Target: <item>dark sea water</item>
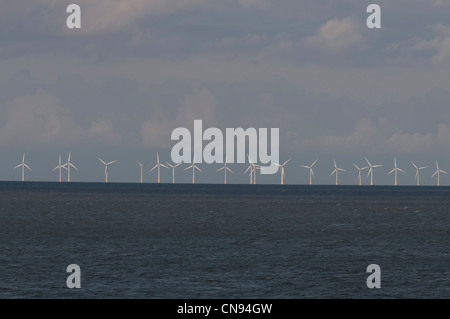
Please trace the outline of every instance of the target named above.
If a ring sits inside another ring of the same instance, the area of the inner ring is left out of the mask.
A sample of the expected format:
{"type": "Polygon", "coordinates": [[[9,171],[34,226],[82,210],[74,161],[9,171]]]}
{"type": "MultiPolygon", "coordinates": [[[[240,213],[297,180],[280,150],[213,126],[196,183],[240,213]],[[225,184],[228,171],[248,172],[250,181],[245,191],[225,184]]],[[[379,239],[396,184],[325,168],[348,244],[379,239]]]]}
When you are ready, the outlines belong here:
{"type": "Polygon", "coordinates": [[[0,182],[0,298],[450,298],[450,187],[386,187],[255,185],[125,184],[0,182]],[[66,285],[68,264],[78,264],[81,268],[81,289],[69,289],[66,285]],[[381,289],[369,289],[366,284],[368,264],[378,264],[381,269],[381,289]]]}

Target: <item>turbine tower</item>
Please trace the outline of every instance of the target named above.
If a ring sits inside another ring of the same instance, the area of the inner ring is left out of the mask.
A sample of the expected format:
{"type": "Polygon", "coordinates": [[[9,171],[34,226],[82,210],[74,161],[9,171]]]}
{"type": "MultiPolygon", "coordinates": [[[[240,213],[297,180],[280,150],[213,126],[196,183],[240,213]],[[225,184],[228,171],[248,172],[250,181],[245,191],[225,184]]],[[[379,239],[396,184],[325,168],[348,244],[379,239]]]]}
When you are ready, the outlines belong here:
{"type": "Polygon", "coordinates": [[[61,162],[61,155],[59,155],[59,159],[58,166],[57,166],[53,169],[51,170],[54,171],[58,169],[59,169],[59,182],[61,182],[62,176],[61,170],[62,168],[67,169],[66,167],[67,163],[62,165],[61,162]]]}
{"type": "Polygon", "coordinates": [[[335,169],[333,171],[330,175],[331,177],[334,173],[336,176],[336,185],[338,185],[338,171],[342,171],[344,172],[345,170],[341,168],[338,168],[335,160],[333,160],[335,169]]]}
{"type": "Polygon", "coordinates": [[[67,165],[66,170],[67,168],[68,174],[68,182],[70,182],[70,168],[72,167],[77,170],[78,170],[71,162],[71,152],[69,152],[68,161],[65,165],[67,165]]]}
{"type": "Polygon", "coordinates": [[[302,165],[300,165],[304,168],[306,168],[310,170],[309,179],[309,185],[312,185],[312,177],[316,177],[314,175],[313,168],[314,164],[315,165],[318,160],[316,159],[310,166],[302,165]]]}
{"type": "Polygon", "coordinates": [[[181,166],[181,163],[175,164],[171,164],[167,162],[165,163],[172,168],[173,173],[172,175],[173,183],[175,183],[175,168],[179,166],[180,164],[181,166]]]}
{"type": "Polygon", "coordinates": [[[361,168],[360,168],[355,164],[353,164],[356,168],[358,171],[358,178],[359,186],[363,185],[362,184],[361,172],[366,169],[368,168],[368,166],[361,168]]]}
{"type": "Polygon", "coordinates": [[[372,165],[366,157],[365,159],[368,164],[370,168],[369,169],[368,175],[367,176],[371,175],[371,186],[373,186],[373,169],[378,167],[382,167],[382,165],[372,165]]]}
{"type": "Polygon", "coordinates": [[[233,172],[229,167],[228,169],[226,159],[224,165],[224,166],[218,169],[217,171],[224,170],[224,184],[227,184],[227,180],[226,175],[227,177],[227,171],[230,171],[232,174],[233,172]]]}
{"type": "Polygon", "coordinates": [[[284,166],[292,159],[288,159],[288,160],[283,163],[285,164],[279,165],[281,164],[273,163],[276,165],[281,168],[281,185],[285,184],[284,183],[284,179],[285,173],[284,166]]]}
{"type": "Polygon", "coordinates": [[[436,160],[436,169],[437,169],[435,173],[431,176],[434,177],[436,174],[437,176],[437,186],[440,186],[440,173],[444,173],[447,174],[447,172],[443,170],[439,169],[438,163],[436,160]]]}
{"type": "Polygon", "coordinates": [[[30,170],[32,169],[26,164],[25,163],[25,154],[24,152],[21,164],[19,164],[13,168],[15,169],[21,167],[22,167],[22,181],[24,181],[24,174],[25,170],[24,169],[25,167],[30,170]]]}
{"type": "Polygon", "coordinates": [[[195,169],[200,170],[198,171],[202,172],[201,169],[198,168],[195,164],[195,154],[193,160],[193,161],[191,166],[190,166],[184,169],[186,170],[192,168],[193,177],[192,182],[194,185],[195,181],[195,169]]]}
{"type": "Polygon", "coordinates": [[[105,161],[98,157],[99,161],[103,163],[105,166],[105,181],[107,184],[108,180],[108,166],[118,161],[116,160],[114,160],[107,163],[105,161]]]}
{"type": "Polygon", "coordinates": [[[428,167],[427,166],[421,167],[416,166],[416,165],[413,161],[412,164],[415,168],[416,169],[416,173],[415,177],[417,182],[417,186],[420,186],[420,176],[419,171],[424,169],[428,167]]]}
{"type": "Polygon", "coordinates": [[[398,185],[397,180],[397,171],[399,171],[404,173],[406,172],[399,168],[397,166],[396,157],[394,160],[394,169],[391,170],[388,174],[388,175],[394,172],[395,177],[395,181],[394,185],[396,186],[398,185]]]}
{"type": "Polygon", "coordinates": [[[143,164],[138,161],[136,162],[139,164],[140,168],[140,183],[143,183],[143,172],[144,164],[143,164]]]}
{"type": "Polygon", "coordinates": [[[161,166],[167,168],[169,168],[163,164],[160,163],[159,158],[159,153],[157,153],[157,163],[150,171],[150,172],[157,168],[158,170],[158,183],[160,183],[160,168],[161,166]]]}

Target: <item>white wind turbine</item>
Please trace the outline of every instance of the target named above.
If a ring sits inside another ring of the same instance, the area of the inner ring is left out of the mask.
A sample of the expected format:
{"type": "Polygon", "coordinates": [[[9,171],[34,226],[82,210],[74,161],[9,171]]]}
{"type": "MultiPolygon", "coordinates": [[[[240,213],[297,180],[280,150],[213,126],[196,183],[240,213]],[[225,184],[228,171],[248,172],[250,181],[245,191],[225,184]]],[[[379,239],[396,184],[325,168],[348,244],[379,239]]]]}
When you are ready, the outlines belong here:
{"type": "Polygon", "coordinates": [[[396,157],[394,160],[394,169],[391,170],[388,174],[388,175],[394,172],[395,178],[395,180],[394,185],[396,186],[398,185],[397,180],[397,171],[399,171],[404,173],[406,172],[399,168],[397,166],[396,157]]]}
{"type": "Polygon", "coordinates": [[[62,166],[61,161],[61,155],[59,155],[59,159],[58,166],[57,166],[53,169],[51,170],[54,171],[58,169],[59,169],[59,182],[61,182],[62,176],[61,170],[62,168],[67,169],[66,166],[68,164],[63,164],[62,166]]]}
{"type": "Polygon", "coordinates": [[[261,169],[260,165],[258,165],[252,162],[252,161],[248,154],[249,166],[244,173],[245,174],[250,168],[250,175],[249,173],[250,179],[250,184],[256,184],[256,171],[257,169],[261,169]]]}
{"type": "Polygon", "coordinates": [[[195,154],[193,160],[193,161],[191,166],[190,166],[184,169],[186,170],[192,168],[193,177],[192,182],[194,185],[195,181],[195,169],[200,170],[198,171],[202,172],[200,168],[198,168],[195,164],[195,154]]]}
{"type": "Polygon", "coordinates": [[[371,175],[371,186],[373,186],[373,168],[382,167],[382,165],[372,165],[366,157],[365,159],[368,164],[370,168],[369,169],[368,175],[367,176],[371,175]]]}
{"type": "Polygon", "coordinates": [[[118,161],[116,160],[115,160],[108,162],[108,163],[103,160],[102,159],[98,157],[99,161],[101,161],[105,166],[105,181],[107,184],[108,180],[108,166],[118,161]]]}
{"type": "Polygon", "coordinates": [[[421,167],[416,166],[416,165],[413,161],[412,164],[416,170],[416,173],[415,177],[417,182],[417,186],[420,186],[420,176],[419,171],[424,169],[428,167],[427,166],[421,167]]]}
{"type": "Polygon", "coordinates": [[[358,171],[358,178],[359,186],[363,185],[362,184],[361,172],[366,169],[368,168],[368,166],[361,168],[359,167],[355,164],[353,164],[356,168],[358,171]]]}
{"type": "Polygon", "coordinates": [[[439,169],[438,163],[436,160],[436,169],[437,169],[435,173],[431,176],[434,177],[436,174],[437,176],[437,186],[440,186],[440,173],[444,173],[447,174],[447,172],[443,170],[439,169]]]}
{"type": "Polygon", "coordinates": [[[143,169],[145,164],[143,164],[138,161],[136,162],[139,164],[140,168],[140,183],[143,183],[143,169]]]}
{"type": "Polygon", "coordinates": [[[331,177],[334,173],[336,176],[336,185],[338,185],[338,171],[340,171],[344,172],[345,170],[341,168],[338,168],[335,160],[333,160],[335,169],[333,171],[330,175],[331,177]]]}
{"type": "Polygon", "coordinates": [[[150,171],[150,172],[157,168],[158,170],[158,183],[160,183],[160,168],[161,166],[165,168],[169,168],[163,164],[160,163],[159,158],[159,153],[157,153],[157,163],[150,171]]]}
{"type": "Polygon", "coordinates": [[[284,183],[284,179],[285,173],[284,166],[292,159],[289,159],[282,164],[282,165],[275,163],[273,163],[281,168],[281,185],[285,184],[284,183]]]}
{"type": "Polygon", "coordinates": [[[309,170],[309,174],[310,172],[309,177],[310,177],[309,181],[309,185],[312,185],[312,177],[316,177],[314,175],[313,168],[314,164],[315,165],[318,160],[316,159],[310,166],[302,165],[300,165],[304,168],[310,169],[309,170]]]}
{"type": "Polygon", "coordinates": [[[230,171],[232,174],[233,172],[229,167],[228,169],[226,159],[224,165],[224,166],[218,169],[217,171],[224,170],[224,184],[227,184],[227,180],[226,175],[227,177],[227,171],[230,171]]]}
{"type": "Polygon", "coordinates": [[[70,182],[70,168],[72,167],[77,170],[78,170],[77,167],[74,166],[71,162],[71,152],[69,152],[68,161],[65,165],[67,166],[66,168],[68,172],[68,182],[70,182]]]}
{"type": "Polygon", "coordinates": [[[15,169],[21,167],[22,167],[22,181],[24,181],[24,174],[25,170],[24,169],[25,167],[30,170],[32,169],[26,164],[25,163],[25,154],[24,152],[21,164],[19,164],[13,168],[15,169]]]}
{"type": "Polygon", "coordinates": [[[173,183],[175,183],[175,168],[179,166],[180,164],[181,166],[181,163],[175,164],[171,164],[167,162],[165,163],[172,168],[173,173],[172,175],[173,183]]]}

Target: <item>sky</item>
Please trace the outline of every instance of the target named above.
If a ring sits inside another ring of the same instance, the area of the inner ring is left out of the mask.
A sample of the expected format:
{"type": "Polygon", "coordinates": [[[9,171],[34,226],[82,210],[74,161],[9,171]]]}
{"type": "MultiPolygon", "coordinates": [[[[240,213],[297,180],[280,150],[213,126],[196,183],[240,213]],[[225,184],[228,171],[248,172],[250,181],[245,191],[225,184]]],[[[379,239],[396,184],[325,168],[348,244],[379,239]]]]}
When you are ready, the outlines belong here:
{"type": "MultiPolygon", "coordinates": [[[[104,168],[97,158],[119,161],[109,168],[109,181],[114,182],[137,182],[139,178],[139,161],[146,163],[144,182],[155,182],[158,176],[148,170],[155,165],[157,151],[163,162],[170,161],[171,132],[178,127],[193,128],[194,119],[202,119],[204,128],[280,128],[280,162],[292,158],[287,165],[285,184],[304,184],[309,182],[308,171],[302,167],[317,159],[315,184],[333,184],[333,158],[345,171],[339,177],[340,184],[356,184],[358,171],[352,165],[365,166],[365,156],[373,163],[384,166],[375,170],[375,184],[393,184],[393,175],[386,175],[393,167],[395,158],[406,174],[399,174],[399,185],[413,185],[415,172],[411,162],[429,167],[420,173],[422,185],[434,185],[437,179],[431,178],[438,160],[441,168],[450,172],[450,0],[371,1],[351,0],[120,0],[22,1],[0,0],[0,180],[20,180],[20,169],[13,170],[26,152],[26,162],[33,170],[26,172],[26,181],[57,181],[57,172],[52,172],[61,153],[64,161],[72,151],[72,161],[79,170],[70,172],[72,181],[104,182],[104,168]],[[81,6],[81,29],[68,29],[66,8],[71,2],[81,6]],[[381,6],[381,29],[368,29],[366,8],[371,2],[381,6]]],[[[199,164],[204,172],[196,175],[196,183],[223,183],[223,174],[216,171],[220,164],[199,164]]],[[[245,164],[229,164],[234,173],[228,176],[228,183],[249,183],[245,164]]],[[[279,174],[257,176],[257,183],[280,183],[279,174]]],[[[177,182],[191,182],[191,174],[182,167],[176,170],[177,182]]],[[[162,169],[162,182],[171,182],[171,171],[162,169]]],[[[450,185],[450,173],[441,176],[441,185],[450,185]]]]}

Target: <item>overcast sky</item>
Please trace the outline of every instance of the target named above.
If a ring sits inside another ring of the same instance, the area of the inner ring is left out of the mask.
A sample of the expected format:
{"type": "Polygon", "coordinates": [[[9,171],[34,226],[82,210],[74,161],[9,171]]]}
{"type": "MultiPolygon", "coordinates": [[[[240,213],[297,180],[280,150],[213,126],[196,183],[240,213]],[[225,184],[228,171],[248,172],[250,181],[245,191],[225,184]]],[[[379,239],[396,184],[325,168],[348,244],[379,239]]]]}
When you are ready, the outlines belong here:
{"type": "MultiPolygon", "coordinates": [[[[394,178],[385,174],[393,168],[394,156],[407,174],[399,176],[399,184],[414,184],[414,171],[411,161],[430,167],[421,174],[423,184],[436,184],[432,177],[437,159],[443,169],[450,170],[450,0],[408,0],[386,1],[336,0],[76,0],[66,1],[44,0],[20,1],[0,0],[0,180],[20,180],[20,171],[11,168],[20,163],[23,151],[32,170],[26,173],[26,180],[54,181],[58,175],[50,170],[57,165],[59,153],[66,159],[69,151],[79,171],[71,173],[73,181],[104,181],[103,167],[96,157],[119,161],[110,168],[110,182],[133,182],[139,179],[139,167],[136,161],[148,162],[144,181],[155,182],[156,174],[147,172],[154,164],[158,151],[163,161],[169,161],[172,145],[170,134],[177,127],[192,128],[194,119],[202,119],[205,127],[275,127],[280,129],[280,160],[293,159],[286,167],[286,183],[302,184],[308,181],[307,171],[299,166],[318,159],[315,183],[332,184],[333,157],[346,171],[339,177],[342,184],[355,184],[358,174],[352,163],[363,166],[365,157],[383,166],[375,171],[375,184],[391,184],[394,178]],[[66,7],[71,2],[81,6],[81,29],[66,28],[66,7]],[[366,8],[371,2],[381,5],[381,29],[368,29],[366,8]]],[[[222,174],[214,172],[220,165],[203,165],[204,173],[195,178],[199,182],[222,182],[222,174]]],[[[249,179],[242,174],[247,165],[234,163],[228,182],[246,183],[249,179]]],[[[187,171],[180,169],[176,173],[178,182],[188,182],[192,179],[187,171]]],[[[258,177],[258,183],[278,183],[280,175],[258,177]]],[[[441,184],[450,185],[450,175],[441,176],[441,184]]],[[[162,181],[169,182],[171,173],[163,170],[162,181]]]]}

